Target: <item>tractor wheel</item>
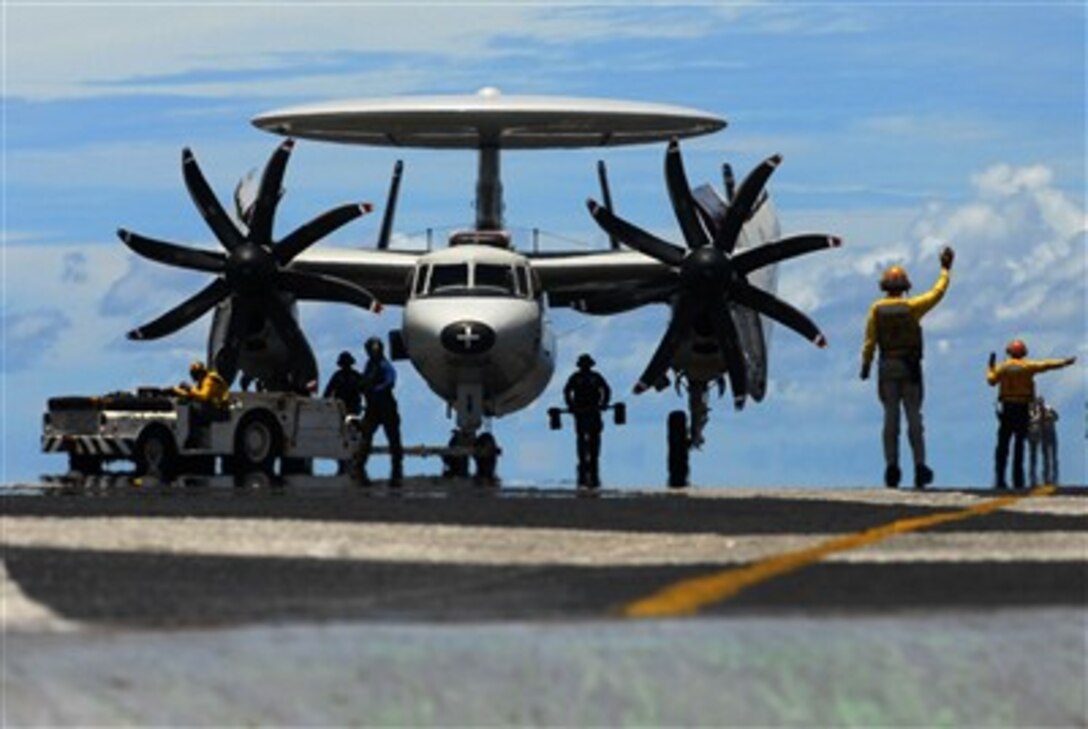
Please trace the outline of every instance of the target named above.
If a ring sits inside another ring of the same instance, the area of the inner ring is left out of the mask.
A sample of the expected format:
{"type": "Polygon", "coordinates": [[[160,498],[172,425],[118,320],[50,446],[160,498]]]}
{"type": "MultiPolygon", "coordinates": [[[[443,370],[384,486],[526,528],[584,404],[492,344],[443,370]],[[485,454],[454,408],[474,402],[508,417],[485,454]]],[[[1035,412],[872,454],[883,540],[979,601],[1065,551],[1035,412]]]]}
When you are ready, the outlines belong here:
{"type": "Polygon", "coordinates": [[[174,437],[166,428],[153,426],[142,431],[136,443],[134,454],[137,475],[148,476],[164,481],[169,480],[175,476],[178,459],[177,449],[174,437]]]}
{"type": "Polygon", "coordinates": [[[237,427],[235,434],[234,451],[232,462],[236,472],[247,473],[251,472],[272,473],[276,459],[282,454],[283,437],[279,424],[271,413],[260,411],[254,411],[244,417],[237,427]]]}

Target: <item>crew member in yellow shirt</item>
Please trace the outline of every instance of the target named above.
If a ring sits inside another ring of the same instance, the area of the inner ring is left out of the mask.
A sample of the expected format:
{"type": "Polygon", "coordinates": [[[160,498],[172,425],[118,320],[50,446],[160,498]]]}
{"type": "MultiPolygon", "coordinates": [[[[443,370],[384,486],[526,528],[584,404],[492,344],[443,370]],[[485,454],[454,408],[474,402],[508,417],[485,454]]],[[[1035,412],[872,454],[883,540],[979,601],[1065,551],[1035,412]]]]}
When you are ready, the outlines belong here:
{"type": "Polygon", "coordinates": [[[990,353],[986,379],[989,385],[998,386],[999,424],[995,454],[995,484],[998,489],[1008,489],[1005,474],[1010,442],[1013,441],[1013,459],[1012,474],[1014,488],[1023,489],[1025,480],[1023,462],[1024,446],[1030,419],[1030,406],[1035,397],[1034,376],[1039,373],[1068,366],[1076,362],[1076,358],[1027,360],[1028,348],[1021,339],[1015,339],[1006,346],[1007,360],[997,365],[995,352],[990,353]]]}
{"type": "Polygon", "coordinates": [[[211,423],[219,413],[225,411],[229,404],[229,384],[213,369],[209,369],[201,361],[194,361],[190,366],[190,375],[195,385],[182,383],[173,389],[174,394],[190,402],[189,415],[189,432],[185,444],[186,449],[199,447],[201,428],[211,423]]]}
{"type": "Polygon", "coordinates": [[[885,271],[879,285],[886,295],[872,304],[867,318],[860,376],[862,380],[868,380],[874,355],[879,348],[878,377],[878,394],[884,410],[883,447],[886,465],[884,477],[886,487],[897,488],[900,482],[899,452],[900,408],[906,417],[914,464],[914,486],[920,489],[932,482],[934,475],[926,462],[923,421],[921,409],[924,393],[922,372],[923,342],[921,319],[940,302],[948,288],[954,251],[946,246],[940,253],[941,272],[934,287],[922,295],[907,298],[906,293],[912,287],[906,272],[901,266],[892,266],[885,271]]]}

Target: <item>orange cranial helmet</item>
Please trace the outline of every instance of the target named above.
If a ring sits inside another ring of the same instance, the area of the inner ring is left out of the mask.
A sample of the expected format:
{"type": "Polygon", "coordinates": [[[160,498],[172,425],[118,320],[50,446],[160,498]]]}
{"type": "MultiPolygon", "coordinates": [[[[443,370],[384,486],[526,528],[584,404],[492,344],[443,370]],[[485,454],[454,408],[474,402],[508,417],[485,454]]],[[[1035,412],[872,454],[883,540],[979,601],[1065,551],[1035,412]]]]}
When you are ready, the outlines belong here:
{"type": "Polygon", "coordinates": [[[1026,356],[1028,352],[1026,344],[1021,339],[1014,339],[1006,346],[1006,351],[1009,356],[1015,358],[1022,358],[1026,356]]]}
{"type": "Polygon", "coordinates": [[[894,265],[886,269],[880,280],[880,288],[887,292],[902,292],[910,289],[911,285],[910,281],[904,268],[898,265],[894,265]]]}

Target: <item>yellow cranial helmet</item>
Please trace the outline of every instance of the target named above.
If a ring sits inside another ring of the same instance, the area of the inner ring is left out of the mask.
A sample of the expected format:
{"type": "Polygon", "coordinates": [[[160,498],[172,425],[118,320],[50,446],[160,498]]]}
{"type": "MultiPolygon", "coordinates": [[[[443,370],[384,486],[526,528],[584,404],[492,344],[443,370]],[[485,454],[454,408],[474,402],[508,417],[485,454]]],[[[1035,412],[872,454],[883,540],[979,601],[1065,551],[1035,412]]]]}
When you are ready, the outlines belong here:
{"type": "Polygon", "coordinates": [[[880,288],[885,291],[890,292],[900,292],[908,290],[912,287],[906,271],[902,266],[894,265],[886,269],[880,280],[880,288]]]}
{"type": "Polygon", "coordinates": [[[1026,356],[1028,352],[1026,344],[1021,339],[1014,339],[1007,344],[1006,351],[1009,356],[1015,358],[1022,358],[1026,356]]]}

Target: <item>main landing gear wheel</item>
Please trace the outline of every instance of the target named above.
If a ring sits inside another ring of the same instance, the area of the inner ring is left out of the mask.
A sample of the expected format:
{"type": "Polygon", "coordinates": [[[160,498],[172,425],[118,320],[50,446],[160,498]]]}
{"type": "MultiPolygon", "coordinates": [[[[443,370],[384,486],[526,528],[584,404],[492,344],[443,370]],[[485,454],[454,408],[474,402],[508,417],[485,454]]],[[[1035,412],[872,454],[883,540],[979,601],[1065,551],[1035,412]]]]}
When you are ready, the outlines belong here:
{"type": "Polygon", "coordinates": [[[474,446],[474,456],[476,467],[475,479],[477,483],[492,485],[496,483],[495,471],[498,457],[501,452],[493,435],[489,433],[483,433],[476,438],[474,446]]]}
{"type": "MultiPolygon", "coordinates": [[[[447,454],[442,458],[444,466],[443,473],[443,477],[448,478],[463,478],[468,476],[469,470],[468,456],[447,454]]],[[[472,434],[462,434],[461,432],[455,431],[448,442],[448,446],[455,447],[471,443],[472,434]]]]}
{"type": "Polygon", "coordinates": [[[267,413],[258,412],[248,416],[239,424],[236,432],[233,464],[237,472],[243,473],[256,472],[271,474],[276,460],[282,452],[282,435],[279,426],[274,417],[267,413]]]}
{"type": "Polygon", "coordinates": [[[677,489],[688,486],[689,470],[689,442],[687,428],[687,414],[682,410],[675,410],[670,413],[667,420],[668,430],[668,487],[677,489]]]}

